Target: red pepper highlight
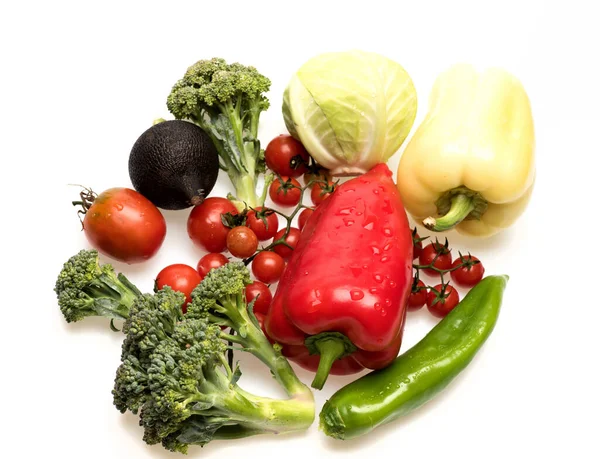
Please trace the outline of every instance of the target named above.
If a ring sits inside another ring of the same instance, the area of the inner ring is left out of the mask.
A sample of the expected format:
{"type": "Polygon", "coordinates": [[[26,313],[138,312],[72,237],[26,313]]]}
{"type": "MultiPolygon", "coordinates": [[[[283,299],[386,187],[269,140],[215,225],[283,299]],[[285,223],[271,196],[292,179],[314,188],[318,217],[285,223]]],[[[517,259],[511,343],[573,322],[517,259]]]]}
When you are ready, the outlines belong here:
{"type": "Polygon", "coordinates": [[[389,365],[397,355],[400,347],[406,311],[406,301],[412,285],[413,243],[405,211],[390,170],[385,164],[379,164],[367,173],[342,184],[322,203],[317,207],[306,224],[277,288],[266,322],[266,328],[270,337],[281,345],[283,354],[304,367],[317,372],[312,387],[321,388],[329,374],[351,374],[366,368],[378,369],[389,365]]]}

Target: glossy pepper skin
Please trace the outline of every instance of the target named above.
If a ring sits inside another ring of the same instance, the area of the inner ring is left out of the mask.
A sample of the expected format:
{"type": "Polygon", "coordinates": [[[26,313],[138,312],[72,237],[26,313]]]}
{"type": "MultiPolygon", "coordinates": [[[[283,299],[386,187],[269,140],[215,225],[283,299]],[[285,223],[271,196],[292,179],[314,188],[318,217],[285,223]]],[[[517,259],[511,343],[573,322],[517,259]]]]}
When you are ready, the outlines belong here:
{"type": "Polygon", "coordinates": [[[480,72],[470,65],[460,64],[452,67],[438,76],[430,96],[428,113],[403,152],[398,168],[397,183],[407,210],[415,219],[434,231],[443,231],[455,227],[460,233],[484,237],[490,236],[513,224],[526,208],[533,190],[535,174],[534,154],[535,146],[534,125],[530,103],[525,89],[516,77],[501,69],[493,68],[480,72]]]}
{"type": "Polygon", "coordinates": [[[315,371],[319,365],[313,387],[321,388],[331,367],[334,374],[347,374],[357,372],[364,368],[383,368],[395,358],[399,349],[406,311],[405,307],[412,280],[412,239],[404,207],[388,166],[379,164],[365,174],[341,184],[332,195],[316,208],[303,229],[297,246],[279,283],[266,322],[266,329],[271,338],[283,346],[282,353],[304,367],[315,371]]]}
{"type": "Polygon", "coordinates": [[[495,328],[500,309],[504,290],[508,280],[508,276],[488,276],[470,290],[463,300],[418,343],[399,357],[389,366],[382,370],[370,373],[337,391],[325,404],[320,414],[320,428],[327,435],[337,439],[350,439],[367,433],[379,426],[408,414],[433,398],[449,384],[470,362],[495,328]]]}

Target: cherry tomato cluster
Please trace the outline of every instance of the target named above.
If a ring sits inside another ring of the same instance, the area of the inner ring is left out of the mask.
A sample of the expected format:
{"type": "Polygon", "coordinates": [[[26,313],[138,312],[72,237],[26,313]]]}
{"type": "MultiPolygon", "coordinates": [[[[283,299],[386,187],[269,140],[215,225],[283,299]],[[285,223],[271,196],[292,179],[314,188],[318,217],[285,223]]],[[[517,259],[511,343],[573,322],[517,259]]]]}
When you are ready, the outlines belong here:
{"type": "Polygon", "coordinates": [[[335,189],[336,185],[329,176],[326,170],[313,161],[301,143],[290,135],[280,135],[269,143],[265,151],[265,158],[267,165],[278,177],[270,184],[269,195],[274,204],[284,207],[295,207],[301,202],[301,192],[302,188],[297,178],[303,175],[304,185],[310,187],[310,195],[312,203],[317,206],[330,196],[335,189]]]}
{"type": "Polygon", "coordinates": [[[458,292],[455,287],[444,281],[444,275],[449,273],[455,284],[461,287],[470,288],[477,284],[483,277],[485,269],[480,260],[471,254],[463,255],[459,252],[459,256],[453,259],[447,238],[443,244],[437,240],[425,246],[423,244],[427,237],[421,238],[415,228],[412,233],[413,241],[413,257],[418,260],[418,264],[413,264],[415,274],[411,292],[408,299],[407,307],[408,311],[415,311],[426,305],[431,314],[437,317],[443,318],[456,307],[460,300],[458,292]],[[441,281],[435,286],[427,286],[420,278],[420,271],[430,276],[439,276],[441,281]]]}
{"type": "Polygon", "coordinates": [[[316,207],[331,195],[336,187],[324,170],[314,163],[300,142],[287,135],[281,135],[272,140],[265,151],[266,164],[277,176],[269,187],[269,194],[273,203],[281,207],[295,207],[290,216],[269,207],[248,208],[240,212],[230,200],[222,197],[210,197],[192,210],[188,219],[187,228],[189,236],[195,245],[208,252],[199,261],[196,269],[184,264],[174,264],[163,269],[156,278],[155,287],[159,289],[167,285],[186,294],[185,312],[193,290],[211,269],[219,268],[231,260],[223,252],[228,251],[231,256],[243,260],[247,264],[251,264],[251,270],[256,280],[246,287],[246,299],[259,321],[267,314],[273,296],[268,285],[279,281],[287,261],[298,243],[301,231],[314,209],[301,205],[304,191],[310,188],[311,200],[316,207]],[[279,215],[287,221],[285,228],[279,229],[279,215]],[[292,221],[298,213],[298,227],[292,227],[292,221]],[[265,247],[259,248],[259,243],[270,241],[265,247]],[[304,186],[296,179],[303,175],[304,186]]]}

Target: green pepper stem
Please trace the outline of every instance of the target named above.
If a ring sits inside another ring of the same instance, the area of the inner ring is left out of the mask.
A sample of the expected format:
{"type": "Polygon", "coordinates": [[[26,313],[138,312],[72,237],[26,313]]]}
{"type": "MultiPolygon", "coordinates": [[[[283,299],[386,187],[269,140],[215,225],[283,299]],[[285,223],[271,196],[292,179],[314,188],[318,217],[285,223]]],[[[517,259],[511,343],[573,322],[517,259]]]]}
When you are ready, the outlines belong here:
{"type": "Polygon", "coordinates": [[[346,354],[346,347],[343,340],[332,337],[321,340],[315,342],[315,346],[318,350],[320,355],[319,365],[315,376],[312,382],[311,386],[316,389],[322,389],[328,377],[334,361],[340,358],[346,354]]]}
{"type": "Polygon", "coordinates": [[[446,231],[453,228],[461,222],[474,210],[475,206],[472,197],[459,193],[452,197],[450,210],[443,216],[438,218],[432,217],[430,216],[423,220],[423,223],[426,228],[432,231],[439,232],[446,231]]]}

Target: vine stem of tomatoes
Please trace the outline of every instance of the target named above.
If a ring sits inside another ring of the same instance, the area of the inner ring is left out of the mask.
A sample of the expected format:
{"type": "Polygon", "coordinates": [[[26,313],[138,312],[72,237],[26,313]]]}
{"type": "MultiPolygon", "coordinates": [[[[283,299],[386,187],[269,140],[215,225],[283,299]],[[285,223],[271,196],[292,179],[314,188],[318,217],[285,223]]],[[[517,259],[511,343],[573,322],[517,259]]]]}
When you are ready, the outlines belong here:
{"type": "MultiPolygon", "coordinates": [[[[463,256],[459,253],[461,263],[457,264],[457,265],[447,269],[441,269],[436,267],[435,264],[442,251],[437,251],[433,260],[428,264],[423,264],[413,263],[413,268],[415,272],[412,289],[414,293],[424,290],[433,290],[432,286],[427,285],[424,287],[419,287],[418,283],[420,279],[420,270],[430,270],[436,272],[440,275],[440,282],[442,286],[442,291],[439,293],[444,297],[445,287],[449,284],[444,282],[444,275],[468,266],[472,263],[479,263],[479,261],[474,261],[470,259],[470,254],[468,255],[469,259],[468,261],[463,261],[463,256]]],[[[427,239],[428,237],[420,238],[419,242],[427,239]]],[[[440,243],[436,239],[436,244],[440,243]]],[[[446,242],[445,246],[447,246],[447,238],[446,242]]]]}
{"type": "MultiPolygon", "coordinates": [[[[276,209],[270,209],[276,214],[284,218],[286,222],[286,227],[284,232],[281,237],[273,241],[268,245],[260,249],[253,255],[243,260],[243,261],[246,266],[251,263],[259,252],[272,250],[276,245],[283,245],[290,249],[294,249],[285,241],[290,232],[293,220],[300,210],[311,207],[303,204],[303,200],[305,191],[312,188],[312,186],[318,183],[328,183],[323,180],[310,180],[306,185],[302,186],[291,185],[290,188],[296,188],[300,190],[300,198],[299,202],[294,209],[289,215],[276,209]]],[[[277,176],[279,180],[282,177],[277,176]]]]}

